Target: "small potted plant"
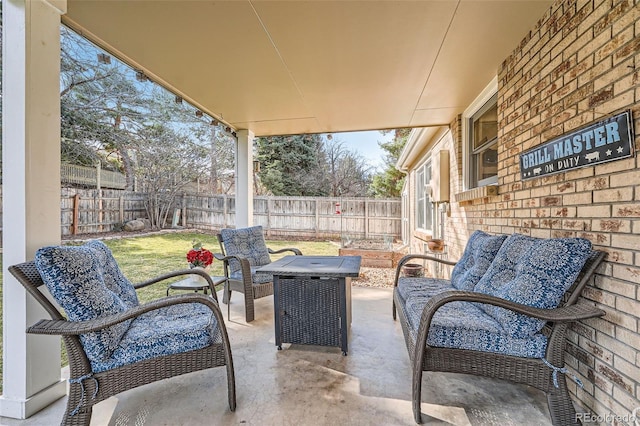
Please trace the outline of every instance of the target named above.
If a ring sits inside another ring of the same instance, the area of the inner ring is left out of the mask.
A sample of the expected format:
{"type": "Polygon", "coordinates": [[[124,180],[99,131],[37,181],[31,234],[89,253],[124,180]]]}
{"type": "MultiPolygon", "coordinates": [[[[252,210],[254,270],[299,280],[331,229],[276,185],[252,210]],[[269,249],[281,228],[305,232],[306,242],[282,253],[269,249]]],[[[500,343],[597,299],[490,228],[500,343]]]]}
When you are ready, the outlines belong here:
{"type": "MultiPolygon", "coordinates": [[[[202,243],[194,241],[192,248],[187,253],[186,258],[189,264],[190,268],[200,268],[206,271],[212,263],[214,258],[211,251],[203,247],[202,243]]],[[[195,274],[191,277],[195,280],[199,281],[201,277],[195,274]]]]}

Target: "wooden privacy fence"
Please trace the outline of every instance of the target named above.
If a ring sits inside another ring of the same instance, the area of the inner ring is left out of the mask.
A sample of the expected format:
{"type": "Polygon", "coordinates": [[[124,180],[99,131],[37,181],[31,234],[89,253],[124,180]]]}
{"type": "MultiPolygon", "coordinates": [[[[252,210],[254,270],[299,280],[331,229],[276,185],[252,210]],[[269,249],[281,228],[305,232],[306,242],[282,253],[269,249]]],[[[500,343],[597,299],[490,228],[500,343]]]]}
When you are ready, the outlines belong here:
{"type": "Polygon", "coordinates": [[[90,190],[71,188],[62,188],[61,205],[61,235],[70,235],[109,232],[120,228],[124,222],[139,218],[146,218],[147,214],[144,206],[145,194],[118,190],[90,190]]]}
{"type": "MultiPolygon", "coordinates": [[[[263,226],[268,236],[278,236],[327,238],[376,239],[384,237],[401,238],[401,199],[300,197],[255,196],[254,201],[254,210],[253,214],[254,224],[263,226]]],[[[233,227],[235,222],[235,197],[225,195],[207,196],[191,194],[185,194],[180,201],[182,218],[182,226],[199,229],[214,230],[226,227],[233,227]]]]}
{"type": "MultiPolygon", "coordinates": [[[[401,238],[401,199],[294,197],[279,197],[255,196],[254,201],[254,224],[263,226],[268,236],[279,236],[303,238],[389,239],[401,238]]],[[[61,232],[62,236],[117,231],[124,222],[139,218],[148,219],[144,204],[145,194],[121,190],[93,190],[73,188],[61,188],[61,232]]],[[[186,194],[178,198],[171,211],[178,212],[177,223],[186,228],[214,231],[235,225],[235,196],[219,195],[186,194]]]]}

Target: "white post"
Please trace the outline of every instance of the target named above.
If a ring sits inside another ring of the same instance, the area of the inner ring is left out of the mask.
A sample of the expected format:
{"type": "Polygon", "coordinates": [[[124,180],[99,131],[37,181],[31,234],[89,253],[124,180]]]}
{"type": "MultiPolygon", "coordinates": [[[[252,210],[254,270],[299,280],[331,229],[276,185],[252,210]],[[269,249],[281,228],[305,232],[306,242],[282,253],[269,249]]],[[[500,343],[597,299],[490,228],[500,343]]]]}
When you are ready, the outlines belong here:
{"type": "Polygon", "coordinates": [[[236,171],[235,176],[236,202],[235,209],[236,217],[235,222],[236,228],[248,227],[253,225],[253,147],[254,133],[249,130],[237,130],[236,159],[236,171]]]}
{"type": "Polygon", "coordinates": [[[44,245],[60,243],[60,210],[61,202],[60,179],[60,104],[59,89],[60,67],[60,15],[66,12],[66,0],[2,0],[3,30],[3,202],[3,394],[0,398],[0,416],[23,419],[42,409],[66,393],[66,384],[61,380],[60,353],[60,337],[27,335],[24,329],[48,315],[7,270],[8,266],[33,259],[36,249],[44,245]]]}

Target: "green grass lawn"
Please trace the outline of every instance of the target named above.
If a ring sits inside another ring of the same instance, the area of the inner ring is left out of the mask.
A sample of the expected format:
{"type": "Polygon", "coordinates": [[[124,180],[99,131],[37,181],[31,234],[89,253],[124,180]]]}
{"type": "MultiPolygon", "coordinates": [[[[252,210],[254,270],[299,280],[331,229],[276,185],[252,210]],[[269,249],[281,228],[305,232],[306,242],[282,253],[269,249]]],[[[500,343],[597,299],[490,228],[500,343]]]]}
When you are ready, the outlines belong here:
{"type": "MultiPolygon", "coordinates": [[[[118,239],[104,240],[104,242],[111,250],[125,276],[133,283],[141,282],[165,273],[181,269],[187,269],[186,253],[192,246],[192,241],[200,241],[204,247],[215,253],[220,251],[218,242],[215,235],[193,232],[180,232],[118,239]]],[[[301,250],[304,255],[338,255],[338,246],[327,241],[267,241],[268,247],[275,250],[288,247],[295,247],[301,250]]],[[[142,303],[165,296],[167,285],[170,281],[165,281],[141,289],[138,293],[139,298],[142,303]]],[[[222,263],[214,260],[210,271],[211,275],[223,275],[222,263]]],[[[0,284],[0,354],[2,350],[2,288],[0,284]]],[[[0,358],[0,393],[2,390],[2,358],[0,358]]],[[[272,256],[273,261],[286,254],[272,256]]],[[[66,354],[63,353],[63,365],[66,365],[66,354]]],[[[0,267],[0,281],[2,278],[2,271],[0,267]]]]}

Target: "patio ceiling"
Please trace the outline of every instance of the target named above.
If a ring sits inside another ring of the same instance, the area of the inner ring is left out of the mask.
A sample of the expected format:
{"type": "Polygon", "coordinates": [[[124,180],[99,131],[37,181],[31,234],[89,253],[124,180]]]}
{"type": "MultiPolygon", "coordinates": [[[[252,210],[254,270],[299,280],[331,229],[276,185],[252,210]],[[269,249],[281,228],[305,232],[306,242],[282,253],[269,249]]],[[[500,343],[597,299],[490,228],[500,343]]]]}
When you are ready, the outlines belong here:
{"type": "Polygon", "coordinates": [[[496,74],[500,64],[542,16],[551,4],[549,0],[495,1],[472,0],[450,1],[184,1],[103,1],[69,0],[64,23],[212,116],[220,119],[236,129],[249,129],[258,136],[428,126],[447,124],[469,104],[496,74]]]}

